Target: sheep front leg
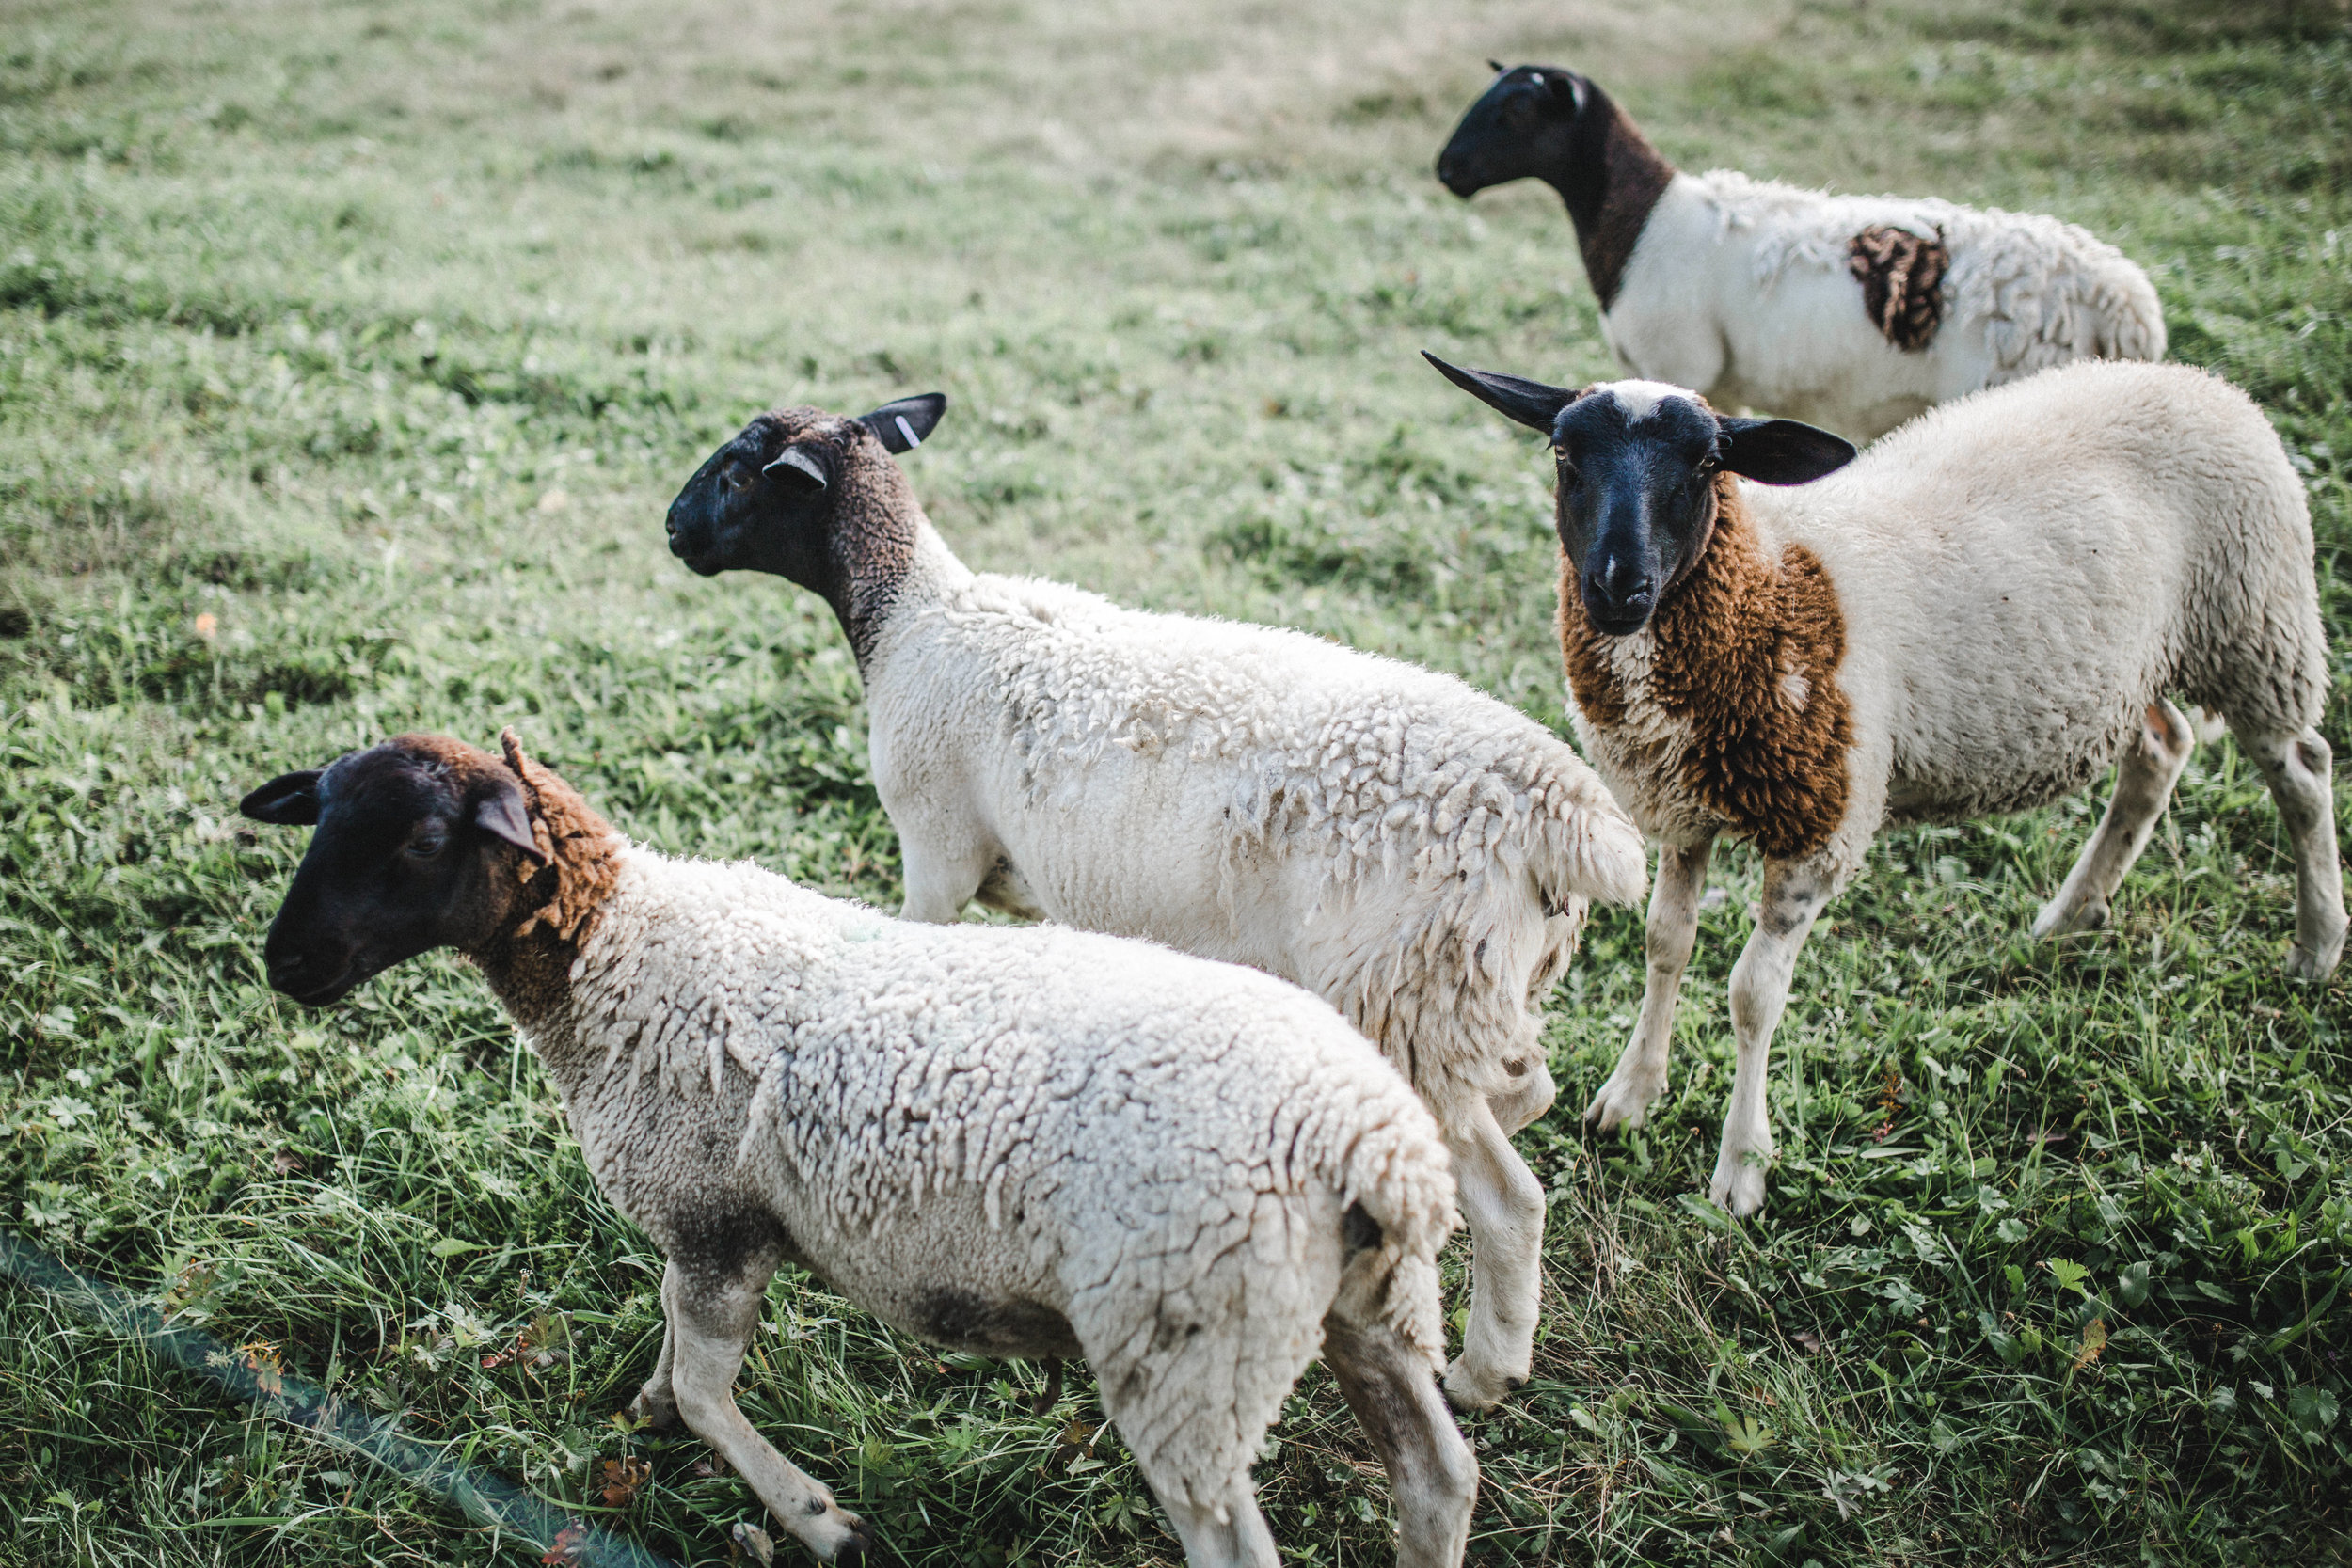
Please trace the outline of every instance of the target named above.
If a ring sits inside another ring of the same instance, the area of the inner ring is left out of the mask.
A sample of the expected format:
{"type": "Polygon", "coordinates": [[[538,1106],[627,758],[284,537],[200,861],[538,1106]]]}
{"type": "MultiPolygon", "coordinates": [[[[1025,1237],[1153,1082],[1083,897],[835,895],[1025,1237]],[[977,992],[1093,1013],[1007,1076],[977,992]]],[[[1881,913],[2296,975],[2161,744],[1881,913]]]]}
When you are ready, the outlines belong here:
{"type": "Polygon", "coordinates": [[[1735,1078],[1708,1196],[1735,1217],[1751,1215],[1762,1207],[1766,1170],[1775,1154],[1766,1100],[1770,1041],[1786,1005],[1796,958],[1817,916],[1836,889],[1837,879],[1820,862],[1767,860],[1756,925],[1736,965],[1731,978],[1730,1007],[1737,1051],[1735,1078]]]}
{"type": "Polygon", "coordinates": [[[1461,1355],[1448,1370],[1443,1382],[1448,1397],[1459,1409],[1487,1408],[1525,1384],[1530,1373],[1540,1288],[1540,1246],[1545,1210],[1543,1187],[1511,1145],[1489,1102],[1481,1099],[1471,1101],[1456,1125],[1453,1117],[1443,1131],[1454,1160],[1460,1205],[1470,1234],[1472,1297],[1461,1355]]]}
{"type": "Polygon", "coordinates": [[[905,896],[900,918],[933,924],[955,924],[980,886],[994,858],[995,850],[974,844],[948,850],[909,834],[902,836],[902,869],[905,896]]]}
{"type": "Polygon", "coordinates": [[[1326,1320],[1324,1356],[1346,1402],[1380,1456],[1389,1477],[1398,1518],[1398,1568],[1456,1568],[1464,1558],[1478,1483],[1478,1464],[1429,1379],[1426,1360],[1391,1326],[1352,1317],[1336,1305],[1326,1320]]]}
{"type": "Polygon", "coordinates": [[[1662,846],[1645,930],[1647,971],[1643,1005],[1631,1039],[1611,1075],[1583,1115],[1601,1132],[1643,1126],[1648,1109],[1664,1090],[1678,988],[1694,945],[1699,903],[1714,837],[1711,833],[1690,847],[1662,846]]]}
{"type": "Polygon", "coordinates": [[[2115,790],[2101,821],[2057,894],[2037,915],[2031,929],[2037,939],[2102,928],[2109,919],[2109,901],[2147,843],[2195,746],[2196,735],[2185,717],[2170,703],[2160,701],[2147,707],[2144,724],[2118,764],[2115,790]]]}
{"type": "Polygon", "coordinates": [[[674,1425],[679,1417],[673,1384],[675,1339],[675,1321],[665,1311],[662,1342],[654,1370],[628,1408],[628,1416],[649,1430],[661,1430],[674,1425]]]}
{"type": "Polygon", "coordinates": [[[735,1401],[731,1386],[759,1317],[768,1270],[758,1270],[728,1279],[689,1274],[673,1260],[665,1270],[662,1291],[675,1403],[688,1428],[719,1453],[751,1486],[779,1526],[803,1543],[820,1560],[833,1561],[857,1557],[874,1544],[865,1522],[837,1506],[830,1490],[789,1463],[751,1426],[735,1401]]]}

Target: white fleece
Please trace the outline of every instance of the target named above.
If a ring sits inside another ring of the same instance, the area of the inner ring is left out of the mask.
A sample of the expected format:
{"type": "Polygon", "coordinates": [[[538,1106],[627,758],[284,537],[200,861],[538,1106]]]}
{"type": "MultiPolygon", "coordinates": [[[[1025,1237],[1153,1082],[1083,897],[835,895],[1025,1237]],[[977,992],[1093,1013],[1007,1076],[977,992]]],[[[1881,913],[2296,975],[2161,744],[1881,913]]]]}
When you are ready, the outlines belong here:
{"type": "Polygon", "coordinates": [[[1098,1374],[1106,1404],[1155,1485],[1212,1502],[1246,1493],[1248,1466],[1294,1381],[1317,1352],[1343,1266],[1343,1213],[1357,1202],[1380,1225],[1385,1319],[1436,1362],[1442,1348],[1434,1256],[1454,1224],[1454,1187],[1435,1122],[1397,1074],[1323,1002],[1263,974],[1073,930],[917,926],[809,892],[754,865],[678,862],[633,847],[571,974],[571,993],[553,1022],[532,1030],[600,1189],[691,1275],[723,1276],[745,1204],[789,1233],[791,1251],[863,1307],[903,1329],[996,1354],[1053,1354],[1037,1325],[1064,1318],[1098,1374]]]}
{"type": "Polygon", "coordinates": [[[2081,228],[2046,215],[1972,208],[1932,198],[1830,195],[1721,170],[1675,176],[1648,216],[1601,327],[1615,355],[1634,374],[1702,391],[1716,404],[1808,420],[1867,441],[1932,405],[2083,357],[2160,360],[2167,343],[2161,303],[2144,272],[2118,249],[2081,228]],[[1858,232],[1879,225],[1941,239],[1949,255],[1942,325],[1920,352],[1899,350],[1867,317],[1848,267],[1848,245],[1858,232]]]}
{"type": "Polygon", "coordinates": [[[1458,680],[1289,630],[1132,610],[1060,583],[969,574],[921,522],[918,566],[895,603],[866,672],[875,782],[904,846],[909,915],[948,921],[969,897],[1257,967],[1319,992],[1380,1045],[1445,1118],[1458,1096],[1508,1093],[1539,1046],[1535,1004],[1570,955],[1589,897],[1629,902],[1645,883],[1640,835],[1574,752],[1540,725],[1458,680]]]}

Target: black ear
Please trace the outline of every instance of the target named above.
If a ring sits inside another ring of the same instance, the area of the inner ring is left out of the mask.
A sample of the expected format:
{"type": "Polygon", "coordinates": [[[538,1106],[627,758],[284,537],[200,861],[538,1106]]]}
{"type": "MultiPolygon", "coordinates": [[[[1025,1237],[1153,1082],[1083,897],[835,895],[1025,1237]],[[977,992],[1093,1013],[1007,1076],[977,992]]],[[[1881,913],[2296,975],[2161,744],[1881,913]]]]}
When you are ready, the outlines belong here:
{"type": "Polygon", "coordinates": [[[1501,373],[1469,371],[1451,365],[1423,350],[1423,358],[1458,387],[1515,420],[1543,432],[1549,437],[1552,434],[1559,413],[1581,395],[1578,391],[1553,387],[1501,373]]]}
{"type": "Polygon", "coordinates": [[[1505,72],[1509,68],[1498,60],[1489,58],[1486,62],[1494,72],[1498,74],[1505,72]]]}
{"type": "Polygon", "coordinates": [[[822,491],[829,485],[823,463],[806,449],[797,445],[789,445],[774,459],[763,467],[762,472],[778,480],[788,487],[807,491],[822,491]]]}
{"type": "Polygon", "coordinates": [[[320,813],[318,787],[323,769],[307,769],[279,776],[244,797],[238,808],[243,816],[253,820],[278,825],[316,825],[320,813]]]}
{"type": "Polygon", "coordinates": [[[501,780],[498,791],[477,801],[471,814],[474,824],[484,831],[513,845],[544,865],[549,857],[538,846],[532,831],[521,787],[513,782],[501,780]]]}
{"type": "Polygon", "coordinates": [[[892,453],[901,453],[920,445],[943,417],[947,403],[945,393],[933,392],[895,400],[861,417],[892,453]]]}
{"type": "Polygon", "coordinates": [[[1849,464],[1857,453],[1854,445],[1831,433],[1798,421],[1784,420],[1717,417],[1720,437],[1715,456],[1723,468],[1766,484],[1791,485],[1815,481],[1849,464]]]}

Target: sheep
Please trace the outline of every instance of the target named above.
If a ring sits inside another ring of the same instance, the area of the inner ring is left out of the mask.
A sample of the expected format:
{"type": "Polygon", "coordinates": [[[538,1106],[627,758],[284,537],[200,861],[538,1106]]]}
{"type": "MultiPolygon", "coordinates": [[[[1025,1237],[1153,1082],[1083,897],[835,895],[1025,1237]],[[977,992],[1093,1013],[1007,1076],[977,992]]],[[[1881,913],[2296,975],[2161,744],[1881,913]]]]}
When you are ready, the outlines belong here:
{"type": "Polygon", "coordinates": [[[1073,930],[913,926],[803,889],[755,865],[675,861],[628,843],[507,730],[501,757],[441,736],[407,735],[263,784],[241,803],[248,818],[316,828],[263,948],[270,985],[306,1006],[326,1006],[384,968],[436,947],[453,946],[476,965],[550,1074],[599,1189],[665,1253],[663,1347],[632,1412],[660,1426],[682,1416],[818,1558],[834,1561],[870,1548],[871,1530],[751,1429],[729,1391],[772,1273],[787,1260],[805,1265],[883,1321],[930,1341],[991,1356],[1089,1357],[1103,1401],[1196,1565],[1275,1562],[1248,1466],[1293,1383],[1320,1348],[1396,1488],[1402,1565],[1461,1562],[1478,1473],[1432,1376],[1443,1354],[1435,1258],[1454,1220],[1447,1155],[1432,1117],[1377,1053],[1322,1002],[1263,974],[1073,930]]]}
{"type": "Polygon", "coordinates": [[[866,684],[874,783],[902,842],[906,918],[955,922],[969,901],[1252,965],[1323,995],[1404,1069],[1445,1130],[1471,1237],[1472,1304],[1463,1349],[1445,1383],[1457,1406],[1492,1405],[1531,1375],[1545,1193],[1508,1140],[1552,1103],[1537,1006],[1571,955],[1589,898],[1633,902],[1646,881],[1640,835],[1569,747],[1533,721],[1456,680],[1292,631],[1126,610],[1075,587],[970,572],[933,531],[891,453],[931,431],[945,406],[935,393],[848,420],[803,407],[762,414],[702,465],[668,512],[671,549],[701,575],[737,567],[779,574],[823,595],[840,619],[866,684]]]}
{"type": "Polygon", "coordinates": [[[1806,933],[1885,827],[2018,812],[2078,792],[2118,762],[2113,799],[2072,871],[2032,925],[2037,939],[2096,928],[2155,823],[2197,738],[2168,690],[2221,715],[2264,775],[2294,847],[2298,890],[2289,975],[2322,980],[2340,959],[2346,926],[2333,823],[2329,748],[2316,728],[2329,685],[2304,491],[2262,412],[2239,390],[2194,368],[2088,360],[1942,405],[1856,458],[1844,440],[1789,420],[1724,418],[1692,390],[1632,380],[1574,391],[1448,366],[1431,358],[1457,386],[1551,439],[1558,463],[1559,629],[1579,736],[1602,776],[1662,849],[1648,917],[1646,993],[1630,1044],[1585,1114],[1602,1129],[1640,1125],[1663,1088],[1677,990],[1690,955],[1709,847],[1724,832],[1752,840],[1764,858],[1759,917],[1730,980],[1737,1071],[1709,1196],[1736,1215],[1756,1212],[1773,1146],[1764,1103],[1767,1051],[1806,933]]]}
{"type": "Polygon", "coordinates": [[[1597,84],[1560,67],[1494,65],[1499,76],[1467,113],[1438,158],[1438,178],[1458,197],[1531,175],[1551,184],[1567,206],[1609,346],[1630,374],[1696,389],[1720,403],[1804,419],[1867,441],[1930,406],[2084,356],[2160,360],[2167,345],[2161,303],[2143,271],[2117,249],[2079,227],[2044,215],[1969,208],[1932,198],[1829,195],[1721,170],[1695,176],[1677,171],[1597,84]]]}

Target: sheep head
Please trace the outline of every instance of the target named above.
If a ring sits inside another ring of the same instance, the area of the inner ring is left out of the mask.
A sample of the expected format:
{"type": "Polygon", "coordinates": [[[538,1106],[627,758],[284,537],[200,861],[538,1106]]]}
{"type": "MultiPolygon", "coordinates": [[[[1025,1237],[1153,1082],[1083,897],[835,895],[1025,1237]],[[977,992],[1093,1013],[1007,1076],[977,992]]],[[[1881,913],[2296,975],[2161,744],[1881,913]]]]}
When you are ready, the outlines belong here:
{"type": "Polygon", "coordinates": [[[1571,163],[1579,150],[1579,123],[1595,98],[1590,80],[1558,66],[1497,67],[1495,80],[1465,114],[1438,159],[1437,176],[1455,196],[1467,198],[1488,186],[1545,174],[1571,163]]]}
{"type": "Polygon", "coordinates": [[[885,453],[906,452],[930,433],[946,410],[945,394],[930,393],[891,402],[854,420],[805,406],[760,414],[704,463],[673,501],[665,520],[672,552],[701,576],[740,568],[781,575],[839,605],[853,565],[843,559],[840,518],[844,475],[879,443],[885,453]]]}
{"type": "Polygon", "coordinates": [[[310,1006],[329,1005],[373,975],[405,959],[443,945],[474,955],[522,933],[561,907],[579,863],[606,862],[618,840],[553,774],[524,758],[510,730],[505,759],[441,736],[407,735],[342,756],[324,768],[284,774],[246,795],[239,809],[247,818],[275,824],[311,825],[316,830],[267,938],[263,958],[271,987],[310,1006]]]}
{"type": "Polygon", "coordinates": [[[1563,550],[1574,568],[1587,619],[1611,637],[1634,634],[1647,626],[1662,598],[1700,559],[1712,533],[1720,502],[1719,471],[1773,484],[1803,484],[1840,468],[1856,455],[1854,446],[1833,434],[1792,420],[1726,417],[1715,413],[1698,393],[1661,383],[1636,380],[1602,383],[1579,392],[1511,376],[1459,369],[1424,355],[1449,380],[1506,416],[1548,436],[1556,463],[1556,527],[1563,550]]]}

